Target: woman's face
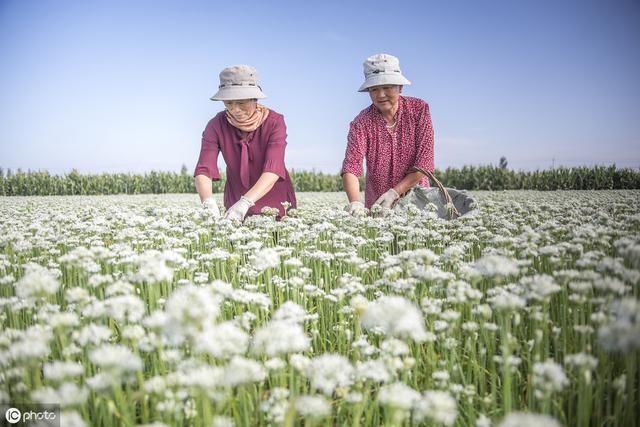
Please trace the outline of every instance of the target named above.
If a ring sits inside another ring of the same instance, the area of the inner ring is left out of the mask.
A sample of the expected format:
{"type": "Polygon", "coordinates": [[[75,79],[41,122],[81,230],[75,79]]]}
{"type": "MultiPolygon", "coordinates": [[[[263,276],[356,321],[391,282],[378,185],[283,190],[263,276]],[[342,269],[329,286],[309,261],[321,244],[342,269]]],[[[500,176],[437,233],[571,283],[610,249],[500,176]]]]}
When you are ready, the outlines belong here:
{"type": "Polygon", "coordinates": [[[375,107],[382,113],[389,112],[393,112],[397,106],[402,87],[398,85],[382,85],[370,87],[368,90],[371,99],[375,107]]]}
{"type": "Polygon", "coordinates": [[[253,99],[246,99],[242,100],[235,100],[223,101],[226,109],[236,120],[241,121],[245,120],[252,116],[255,111],[257,107],[257,100],[253,99]]]}

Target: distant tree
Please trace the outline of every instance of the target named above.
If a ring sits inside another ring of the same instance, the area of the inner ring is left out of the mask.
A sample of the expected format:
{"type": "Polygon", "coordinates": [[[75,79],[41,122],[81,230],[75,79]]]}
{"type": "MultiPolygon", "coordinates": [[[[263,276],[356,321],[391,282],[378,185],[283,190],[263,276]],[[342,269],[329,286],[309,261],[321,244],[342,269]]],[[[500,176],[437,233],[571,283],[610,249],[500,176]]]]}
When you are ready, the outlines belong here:
{"type": "Polygon", "coordinates": [[[499,161],[499,168],[502,169],[506,169],[508,164],[507,160],[505,156],[502,156],[499,161]]]}
{"type": "Polygon", "coordinates": [[[186,165],[184,163],[181,168],[181,175],[183,175],[187,174],[188,170],[186,165]]]}

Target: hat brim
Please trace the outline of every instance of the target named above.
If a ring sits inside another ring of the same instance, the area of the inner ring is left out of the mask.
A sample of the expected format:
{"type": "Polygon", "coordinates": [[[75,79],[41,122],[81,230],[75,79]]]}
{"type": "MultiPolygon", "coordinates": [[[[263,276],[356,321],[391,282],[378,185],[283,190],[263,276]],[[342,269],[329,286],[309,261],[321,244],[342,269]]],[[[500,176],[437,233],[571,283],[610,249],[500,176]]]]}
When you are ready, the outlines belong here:
{"type": "Polygon", "coordinates": [[[216,101],[240,100],[247,99],[263,99],[267,96],[262,92],[260,88],[256,86],[227,86],[219,89],[217,93],[213,95],[210,99],[216,101]]]}
{"type": "Polygon", "coordinates": [[[366,92],[370,87],[384,85],[409,85],[412,83],[410,81],[400,74],[376,74],[368,77],[358,90],[360,92],[366,92]]]}

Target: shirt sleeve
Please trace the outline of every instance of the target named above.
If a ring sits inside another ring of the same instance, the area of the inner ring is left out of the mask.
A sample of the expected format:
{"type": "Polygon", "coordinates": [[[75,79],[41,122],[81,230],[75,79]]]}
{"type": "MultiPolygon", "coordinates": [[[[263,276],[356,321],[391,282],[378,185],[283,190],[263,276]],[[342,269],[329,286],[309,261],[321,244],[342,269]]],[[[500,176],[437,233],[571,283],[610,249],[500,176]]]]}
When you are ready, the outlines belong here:
{"type": "Polygon", "coordinates": [[[351,123],[348,138],[341,174],[350,173],[358,177],[363,176],[363,160],[366,152],[367,140],[364,130],[355,121],[351,123]]]}
{"type": "Polygon", "coordinates": [[[194,173],[194,177],[200,175],[204,175],[213,180],[220,180],[220,175],[217,163],[218,156],[220,151],[218,142],[213,132],[209,132],[206,128],[202,136],[200,155],[194,173]]]}
{"type": "Polygon", "coordinates": [[[286,126],[283,118],[280,118],[276,123],[269,137],[266,150],[263,168],[263,173],[270,172],[278,175],[280,181],[286,178],[285,158],[286,138],[286,126]]]}
{"type": "Polygon", "coordinates": [[[431,172],[434,172],[435,168],[434,163],[434,131],[432,125],[428,103],[423,103],[420,108],[417,121],[416,142],[417,146],[416,155],[416,159],[414,167],[431,172]]]}

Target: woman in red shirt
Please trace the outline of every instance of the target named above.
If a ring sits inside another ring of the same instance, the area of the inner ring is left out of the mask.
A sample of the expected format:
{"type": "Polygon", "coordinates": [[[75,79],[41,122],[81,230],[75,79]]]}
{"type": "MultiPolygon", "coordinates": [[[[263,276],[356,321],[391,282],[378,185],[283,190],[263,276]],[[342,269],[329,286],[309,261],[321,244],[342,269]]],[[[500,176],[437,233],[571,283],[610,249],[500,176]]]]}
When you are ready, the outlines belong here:
{"type": "Polygon", "coordinates": [[[217,165],[218,154],[221,152],[227,166],[224,194],[224,205],[227,209],[225,218],[243,221],[246,215],[260,214],[263,207],[270,207],[278,210],[278,217],[285,215],[285,205],[296,208],[296,198],[292,183],[284,162],[286,144],[286,126],[282,115],[258,103],[257,99],[267,98],[257,83],[257,73],[254,67],[243,65],[238,65],[226,68],[221,72],[219,90],[211,99],[223,101],[225,109],[209,121],[203,133],[200,155],[194,174],[196,188],[204,207],[209,209],[215,216],[219,216],[219,211],[212,193],[212,180],[220,180],[220,175],[217,165]]]}
{"type": "Polygon", "coordinates": [[[401,196],[417,185],[429,188],[429,181],[420,170],[434,171],[434,135],[428,104],[420,99],[401,96],[403,86],[411,83],[401,74],[398,58],[387,54],[380,54],[369,57],[364,63],[365,81],[358,91],[368,92],[373,104],[361,111],[351,123],[346,151],[341,172],[344,186],[349,202],[347,209],[351,214],[364,213],[365,209],[377,204],[385,208],[391,208],[401,196]],[[362,159],[366,159],[365,205],[360,202],[359,182],[357,178],[363,175],[362,159]]]}

